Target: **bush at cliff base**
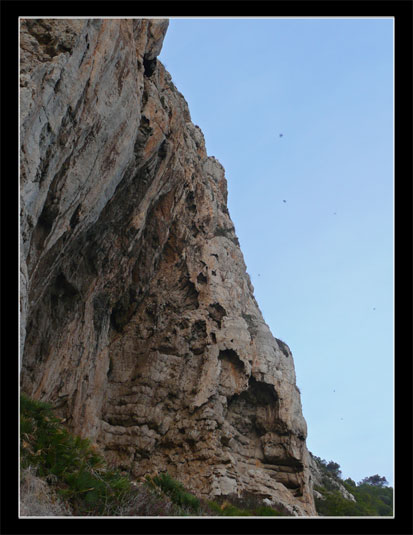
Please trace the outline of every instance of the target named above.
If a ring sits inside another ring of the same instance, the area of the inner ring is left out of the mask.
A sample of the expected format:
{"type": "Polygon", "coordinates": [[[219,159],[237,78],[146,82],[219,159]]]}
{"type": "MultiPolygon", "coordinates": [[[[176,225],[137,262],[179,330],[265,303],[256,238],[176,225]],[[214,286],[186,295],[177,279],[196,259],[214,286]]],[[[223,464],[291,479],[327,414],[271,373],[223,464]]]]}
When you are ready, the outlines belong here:
{"type": "Polygon", "coordinates": [[[20,402],[20,412],[21,468],[36,467],[36,476],[45,478],[55,482],[58,494],[69,502],[75,515],[89,515],[93,514],[108,515],[113,513],[126,495],[131,489],[131,482],[115,470],[111,470],[107,468],[102,457],[96,453],[94,448],[87,439],[83,439],[70,433],[61,425],[61,421],[55,416],[49,404],[33,400],[22,394],[20,402]]]}

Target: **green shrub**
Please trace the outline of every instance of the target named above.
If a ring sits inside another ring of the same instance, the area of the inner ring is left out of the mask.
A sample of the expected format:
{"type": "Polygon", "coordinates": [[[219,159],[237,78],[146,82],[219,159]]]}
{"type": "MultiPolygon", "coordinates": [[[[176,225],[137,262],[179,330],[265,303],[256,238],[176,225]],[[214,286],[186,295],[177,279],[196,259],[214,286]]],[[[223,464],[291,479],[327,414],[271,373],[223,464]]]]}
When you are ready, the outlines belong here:
{"type": "Polygon", "coordinates": [[[254,510],[254,516],[281,516],[281,513],[268,506],[261,506],[254,510]]]}
{"type": "Polygon", "coordinates": [[[221,510],[221,515],[224,516],[251,516],[251,514],[248,510],[244,510],[237,507],[229,503],[228,502],[221,510]]]}
{"type": "Polygon", "coordinates": [[[174,503],[183,508],[187,508],[196,513],[200,507],[200,502],[198,498],[186,491],[182,484],[173,478],[167,473],[161,473],[153,478],[152,481],[166,493],[171,498],[174,503]]]}
{"type": "Polygon", "coordinates": [[[70,433],[61,425],[61,421],[55,416],[49,404],[30,399],[22,394],[20,402],[21,415],[20,419],[21,441],[21,465],[23,469],[31,466],[36,468],[36,472],[39,477],[48,478],[53,475],[57,483],[57,493],[68,501],[76,515],[110,515],[117,509],[127,493],[131,491],[131,482],[115,470],[109,470],[106,466],[103,458],[97,454],[88,439],[83,439],[70,433]]]}
{"type": "Polygon", "coordinates": [[[216,501],[208,501],[207,503],[207,507],[213,514],[213,516],[217,516],[222,514],[221,507],[216,501]]]}

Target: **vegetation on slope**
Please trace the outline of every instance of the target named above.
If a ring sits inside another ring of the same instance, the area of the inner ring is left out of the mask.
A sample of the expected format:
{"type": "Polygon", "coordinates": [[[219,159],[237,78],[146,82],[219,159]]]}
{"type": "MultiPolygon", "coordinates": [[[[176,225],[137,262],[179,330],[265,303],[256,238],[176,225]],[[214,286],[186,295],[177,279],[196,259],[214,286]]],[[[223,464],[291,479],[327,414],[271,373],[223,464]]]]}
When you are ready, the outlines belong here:
{"type": "Polygon", "coordinates": [[[323,486],[316,486],[315,490],[319,492],[322,496],[315,498],[316,509],[319,515],[324,516],[393,516],[393,488],[387,486],[386,478],[376,475],[365,478],[357,484],[351,479],[341,480],[340,465],[332,461],[328,462],[313,455],[323,476],[322,480],[323,486]],[[339,482],[347,491],[353,495],[356,501],[354,502],[345,498],[334,483],[339,482]]]}
{"type": "Polygon", "coordinates": [[[88,440],[73,435],[64,428],[61,422],[54,414],[50,405],[30,399],[22,394],[20,402],[20,413],[21,467],[23,471],[30,467],[37,478],[43,478],[53,489],[59,497],[66,501],[75,515],[108,515],[115,514],[131,489],[131,482],[114,470],[108,468],[88,440]]]}

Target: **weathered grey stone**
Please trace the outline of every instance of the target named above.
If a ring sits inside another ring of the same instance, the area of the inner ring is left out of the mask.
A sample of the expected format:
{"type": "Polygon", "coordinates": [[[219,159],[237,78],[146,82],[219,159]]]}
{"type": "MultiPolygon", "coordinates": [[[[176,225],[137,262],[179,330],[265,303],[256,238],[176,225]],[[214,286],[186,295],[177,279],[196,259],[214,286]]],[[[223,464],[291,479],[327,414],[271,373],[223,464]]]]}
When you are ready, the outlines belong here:
{"type": "Polygon", "coordinates": [[[303,414],[291,354],[287,346],[273,337],[259,310],[227,206],[227,185],[223,166],[207,154],[201,130],[191,122],[188,105],[157,58],[168,23],[161,20],[60,20],[21,21],[21,309],[22,389],[30,395],[54,403],[72,430],[95,441],[109,460],[139,478],[165,469],[200,497],[253,492],[292,515],[315,515],[303,414]]]}

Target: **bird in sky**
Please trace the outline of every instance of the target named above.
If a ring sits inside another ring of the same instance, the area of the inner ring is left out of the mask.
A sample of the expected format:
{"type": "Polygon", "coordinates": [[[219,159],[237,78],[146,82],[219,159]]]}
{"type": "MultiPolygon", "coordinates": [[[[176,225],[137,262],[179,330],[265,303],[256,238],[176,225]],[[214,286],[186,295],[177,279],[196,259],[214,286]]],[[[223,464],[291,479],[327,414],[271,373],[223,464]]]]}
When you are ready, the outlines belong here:
{"type": "Polygon", "coordinates": [[[283,134],[281,133],[280,132],[279,137],[283,137],[283,134]]]}
{"type": "Polygon", "coordinates": [[[284,200],[283,199],[283,203],[286,203],[288,201],[284,200]]]}

